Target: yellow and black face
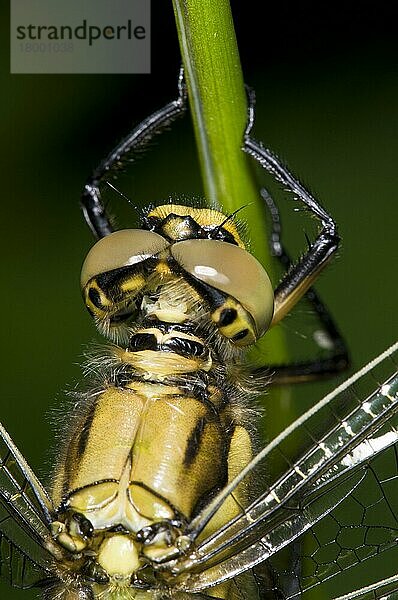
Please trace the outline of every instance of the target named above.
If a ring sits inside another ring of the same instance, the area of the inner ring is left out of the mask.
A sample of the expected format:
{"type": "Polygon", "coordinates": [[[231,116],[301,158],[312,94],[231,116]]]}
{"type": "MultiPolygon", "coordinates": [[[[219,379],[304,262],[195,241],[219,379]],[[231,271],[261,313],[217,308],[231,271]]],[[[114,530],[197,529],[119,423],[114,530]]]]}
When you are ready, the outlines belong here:
{"type": "Polygon", "coordinates": [[[274,303],[272,286],[267,274],[261,265],[247,250],[232,219],[218,211],[171,204],[149,210],[143,219],[144,229],[120,230],[98,241],[90,251],[83,265],[81,277],[81,284],[87,308],[93,316],[100,331],[108,337],[118,342],[129,336],[129,323],[134,320],[160,321],[168,323],[185,323],[195,321],[196,307],[201,307],[222,336],[236,346],[243,347],[252,344],[264,334],[272,320],[274,303]]]}

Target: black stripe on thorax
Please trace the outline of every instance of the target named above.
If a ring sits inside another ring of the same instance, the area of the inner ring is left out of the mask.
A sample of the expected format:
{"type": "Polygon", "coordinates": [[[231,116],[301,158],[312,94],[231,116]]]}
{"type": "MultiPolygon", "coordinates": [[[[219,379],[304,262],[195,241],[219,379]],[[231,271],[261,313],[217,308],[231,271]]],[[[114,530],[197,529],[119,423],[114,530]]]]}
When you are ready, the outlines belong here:
{"type": "Polygon", "coordinates": [[[144,318],[140,324],[141,324],[142,329],[151,328],[155,327],[164,334],[175,332],[175,331],[193,335],[202,339],[205,335],[200,326],[197,322],[187,319],[180,323],[171,323],[159,320],[153,315],[144,318]]]}
{"type": "Polygon", "coordinates": [[[193,429],[192,429],[187,441],[183,461],[184,467],[188,468],[192,465],[196,458],[199,452],[202,438],[207,420],[206,417],[201,417],[198,421],[193,429]]]}
{"type": "Polygon", "coordinates": [[[209,349],[199,340],[195,340],[177,336],[159,344],[154,334],[143,331],[133,334],[130,339],[129,348],[129,352],[135,352],[148,350],[164,352],[172,352],[184,357],[191,358],[199,358],[206,359],[209,355],[209,349]]]}

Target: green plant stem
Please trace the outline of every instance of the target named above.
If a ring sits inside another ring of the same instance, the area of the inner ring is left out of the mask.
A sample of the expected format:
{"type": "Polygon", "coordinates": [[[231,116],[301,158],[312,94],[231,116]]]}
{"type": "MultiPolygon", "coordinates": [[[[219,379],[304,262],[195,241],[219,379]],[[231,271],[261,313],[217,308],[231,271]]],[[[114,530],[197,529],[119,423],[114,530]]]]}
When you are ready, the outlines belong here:
{"type": "MultiPolygon", "coordinates": [[[[241,149],[247,118],[247,101],[229,0],[173,0],[174,8],[190,103],[206,198],[210,205],[230,213],[242,209],[237,216],[248,224],[251,251],[266,268],[272,279],[272,265],[266,237],[266,220],[265,209],[249,158],[241,149]]],[[[287,359],[281,331],[270,331],[256,349],[255,355],[262,353],[263,345],[267,344],[267,358],[277,362],[287,359]]]]}

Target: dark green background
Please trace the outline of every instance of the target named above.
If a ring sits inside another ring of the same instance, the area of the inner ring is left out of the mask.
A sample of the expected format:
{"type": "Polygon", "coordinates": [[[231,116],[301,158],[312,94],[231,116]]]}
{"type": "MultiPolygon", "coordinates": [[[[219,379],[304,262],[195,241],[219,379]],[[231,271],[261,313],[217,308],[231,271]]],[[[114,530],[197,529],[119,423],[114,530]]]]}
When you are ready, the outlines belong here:
{"type": "MultiPolygon", "coordinates": [[[[62,432],[63,414],[61,407],[65,389],[72,389],[80,377],[79,364],[86,344],[96,336],[82,303],[78,284],[80,267],[92,240],[78,209],[79,194],[88,173],[133,124],[174,96],[179,57],[170,4],[153,2],[152,76],[13,76],[9,75],[8,13],[2,9],[1,95],[0,100],[1,144],[1,348],[1,419],[38,474],[45,474],[51,465],[54,449],[52,421],[57,421],[57,429],[62,432]]],[[[278,152],[322,200],[337,220],[343,237],[341,252],[318,286],[346,336],[355,366],[360,366],[394,341],[397,335],[397,263],[398,181],[396,162],[398,154],[396,45],[392,17],[379,9],[372,14],[359,13],[359,4],[335,4],[318,14],[315,3],[305,3],[299,8],[273,6],[265,20],[245,3],[233,4],[246,81],[256,89],[258,98],[256,135],[278,152]]],[[[140,204],[172,197],[201,197],[200,178],[188,119],[159,139],[119,186],[140,204]]],[[[304,239],[300,213],[288,218],[286,239],[304,239]]],[[[0,599],[36,597],[33,592],[19,593],[0,585],[0,599]]],[[[315,401],[329,385],[307,387],[300,395],[315,401]]],[[[119,200],[111,195],[116,214],[123,212],[119,200]]],[[[330,587],[320,597],[331,597],[330,587]]],[[[383,556],[377,567],[384,568],[383,556]]],[[[308,598],[319,597],[313,591],[308,598]]],[[[337,582],[331,588],[337,593],[337,582]]]]}

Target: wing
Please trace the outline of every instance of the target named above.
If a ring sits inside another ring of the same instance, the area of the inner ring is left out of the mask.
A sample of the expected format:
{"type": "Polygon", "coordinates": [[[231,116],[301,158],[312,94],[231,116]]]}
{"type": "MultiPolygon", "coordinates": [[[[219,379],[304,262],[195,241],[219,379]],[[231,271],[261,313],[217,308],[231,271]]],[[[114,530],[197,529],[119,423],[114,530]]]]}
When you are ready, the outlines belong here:
{"type": "MultiPolygon", "coordinates": [[[[379,483],[381,478],[373,466],[373,459],[398,441],[398,371],[397,366],[398,342],[312,408],[267,446],[194,520],[190,526],[191,539],[197,537],[223,501],[247,474],[256,479],[256,469],[265,458],[271,470],[282,473],[240,516],[231,521],[222,529],[201,542],[193,554],[170,565],[174,573],[190,573],[184,589],[193,592],[200,591],[234,577],[273,556],[308,530],[312,533],[316,524],[362,489],[367,479],[373,478],[379,483]],[[291,459],[291,443],[294,436],[298,437],[305,450],[297,461],[291,459]],[[334,425],[328,430],[331,420],[334,425]]],[[[299,593],[332,575],[318,569],[315,580],[304,573],[285,573],[298,579],[299,593]]],[[[388,529],[387,539],[377,545],[380,551],[392,543],[396,536],[395,530],[388,529]]],[[[283,592],[283,571],[276,586],[282,597],[290,597],[283,592]]],[[[387,501],[383,495],[380,503],[387,501]]]]}
{"type": "MultiPolygon", "coordinates": [[[[287,561],[286,549],[271,557],[269,567],[272,571],[275,588],[282,591],[282,598],[293,598],[298,596],[327,580],[346,571],[352,567],[359,565],[369,558],[377,556],[387,550],[395,548],[398,537],[398,500],[396,492],[398,475],[397,462],[397,445],[395,444],[371,460],[362,470],[364,475],[360,483],[345,500],[334,508],[300,538],[300,544],[290,556],[294,563],[300,562],[300,574],[295,573],[287,561]],[[289,592],[287,587],[295,577],[297,585],[294,593],[289,592]]],[[[366,571],[359,570],[361,584],[373,578],[372,565],[368,565],[366,571]]],[[[345,589],[352,589],[354,584],[351,577],[345,577],[337,583],[345,589]]]]}
{"type": "Polygon", "coordinates": [[[0,571],[1,577],[7,580],[12,586],[22,588],[31,587],[50,574],[53,559],[51,551],[55,554],[57,550],[52,539],[49,528],[53,506],[46,492],[2,425],[0,423],[0,571]]]}
{"type": "Polygon", "coordinates": [[[398,597],[398,574],[391,577],[352,592],[334,599],[335,600],[396,600],[398,597]]]}

